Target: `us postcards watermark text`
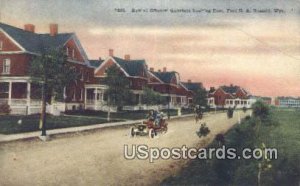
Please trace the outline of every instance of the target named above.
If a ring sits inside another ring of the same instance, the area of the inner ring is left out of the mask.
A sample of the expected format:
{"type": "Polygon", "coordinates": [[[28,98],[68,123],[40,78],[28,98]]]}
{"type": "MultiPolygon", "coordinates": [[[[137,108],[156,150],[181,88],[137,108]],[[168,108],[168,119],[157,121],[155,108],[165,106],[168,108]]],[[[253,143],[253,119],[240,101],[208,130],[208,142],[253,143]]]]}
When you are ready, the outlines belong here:
{"type": "Polygon", "coordinates": [[[128,160],[136,159],[145,160],[149,160],[152,164],[156,160],[162,159],[165,160],[171,159],[175,160],[184,159],[202,159],[202,160],[215,158],[218,159],[223,160],[227,159],[231,160],[238,159],[254,159],[258,160],[263,158],[272,160],[278,158],[278,152],[276,148],[263,148],[265,149],[257,148],[245,148],[240,152],[234,148],[227,148],[224,145],[218,148],[195,148],[193,147],[189,148],[184,145],[181,147],[177,147],[169,148],[165,147],[161,148],[155,147],[149,147],[146,145],[131,145],[131,147],[124,145],[124,158],[128,160]]]}

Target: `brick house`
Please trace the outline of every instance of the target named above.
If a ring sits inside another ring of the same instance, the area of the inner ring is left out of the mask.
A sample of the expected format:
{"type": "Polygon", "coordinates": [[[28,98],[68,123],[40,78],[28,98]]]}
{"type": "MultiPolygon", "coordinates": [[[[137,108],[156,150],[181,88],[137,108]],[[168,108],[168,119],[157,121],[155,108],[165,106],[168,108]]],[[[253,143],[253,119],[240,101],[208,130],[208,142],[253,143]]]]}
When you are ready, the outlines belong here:
{"type": "Polygon", "coordinates": [[[174,71],[167,71],[166,66],[165,68],[164,66],[163,71],[154,71],[154,68],[150,68],[148,72],[149,76],[148,86],[154,90],[155,91],[160,93],[161,95],[166,97],[169,102],[170,108],[183,107],[188,107],[189,101],[188,101],[192,96],[191,92],[184,86],[180,80],[180,74],[174,71]]]}
{"type": "Polygon", "coordinates": [[[90,65],[86,54],[75,33],[58,33],[58,24],[50,24],[49,33],[41,34],[35,32],[35,26],[31,24],[26,24],[23,29],[17,28],[6,24],[0,23],[0,104],[5,102],[10,105],[13,114],[26,114],[38,113],[40,110],[40,100],[34,99],[32,93],[35,89],[35,86],[31,81],[28,70],[29,70],[30,61],[36,56],[40,55],[44,49],[45,50],[63,48],[67,55],[70,66],[74,67],[81,77],[81,79],[75,83],[69,85],[65,90],[65,102],[62,104],[50,105],[47,109],[53,113],[55,109],[60,110],[82,107],[84,103],[84,84],[93,79],[93,69],[90,65]]]}
{"type": "Polygon", "coordinates": [[[189,91],[188,100],[188,104],[192,104],[193,102],[193,96],[196,94],[197,90],[202,89],[204,89],[203,84],[200,82],[193,82],[190,80],[187,81],[189,82],[182,82],[183,86],[187,88],[186,89],[189,91]]]}
{"type": "Polygon", "coordinates": [[[230,108],[228,107],[234,108],[232,107],[241,108],[245,107],[250,109],[251,105],[249,100],[249,96],[246,90],[238,86],[235,86],[231,85],[229,86],[220,86],[219,88],[215,89],[213,87],[209,90],[208,97],[208,105],[212,108],[230,108]]]}
{"type": "Polygon", "coordinates": [[[125,77],[129,80],[131,89],[135,96],[135,103],[134,110],[140,109],[144,109],[141,102],[144,87],[149,87],[156,91],[170,100],[170,107],[187,107],[193,95],[193,91],[188,89],[180,80],[180,75],[176,72],[167,72],[165,67],[163,72],[149,71],[145,60],[136,60],[130,59],[130,55],[125,55],[123,59],[115,56],[113,50],[109,48],[109,56],[105,59],[89,60],[80,42],[75,33],[58,33],[58,24],[49,24],[49,33],[35,33],[35,26],[31,24],[26,24],[23,29],[0,23],[0,104],[4,103],[8,103],[12,110],[12,114],[31,114],[40,112],[41,102],[34,94],[37,89],[37,85],[33,83],[29,74],[29,69],[30,63],[35,56],[39,56],[44,50],[63,48],[67,56],[68,63],[80,76],[80,80],[75,81],[69,85],[64,89],[64,99],[59,102],[51,103],[47,106],[47,112],[54,113],[58,113],[67,109],[80,109],[107,110],[104,93],[107,88],[103,81],[106,74],[106,69],[113,65],[117,65],[125,77]]]}
{"type": "Polygon", "coordinates": [[[123,75],[128,79],[130,84],[130,88],[135,96],[135,101],[136,105],[141,105],[141,101],[143,92],[143,88],[147,86],[148,80],[147,67],[146,63],[144,59],[136,60],[130,59],[130,55],[124,55],[124,59],[114,56],[113,49],[109,49],[109,56],[104,60],[98,59],[100,60],[90,60],[91,65],[94,66],[94,78],[97,83],[87,83],[85,86],[86,94],[85,103],[86,101],[85,109],[102,110],[107,110],[105,103],[104,96],[105,91],[107,88],[103,81],[106,75],[106,71],[108,67],[114,66],[118,66],[123,75]]]}

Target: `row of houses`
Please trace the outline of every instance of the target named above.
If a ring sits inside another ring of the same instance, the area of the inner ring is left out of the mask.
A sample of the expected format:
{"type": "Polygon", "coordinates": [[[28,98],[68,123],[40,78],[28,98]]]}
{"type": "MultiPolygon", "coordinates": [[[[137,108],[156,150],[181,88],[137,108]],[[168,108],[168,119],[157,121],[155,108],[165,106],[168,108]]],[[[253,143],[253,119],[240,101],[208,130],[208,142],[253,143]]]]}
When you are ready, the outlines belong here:
{"type": "Polygon", "coordinates": [[[22,29],[2,23],[0,23],[0,103],[9,103],[13,114],[31,114],[39,112],[41,103],[35,94],[37,87],[31,80],[29,73],[29,69],[30,61],[35,57],[48,50],[55,48],[62,48],[66,53],[70,67],[74,68],[80,75],[81,79],[67,86],[64,93],[64,100],[59,102],[52,103],[47,106],[47,111],[53,113],[64,111],[67,109],[78,109],[107,110],[104,98],[104,94],[107,87],[103,82],[106,75],[106,69],[113,65],[118,66],[122,73],[130,81],[130,88],[134,94],[136,99],[136,106],[127,107],[127,109],[143,109],[142,101],[143,87],[149,87],[169,99],[169,108],[182,107],[187,107],[192,101],[195,88],[201,88],[202,84],[189,81],[187,82],[182,82],[178,73],[174,71],[168,71],[164,68],[155,72],[154,68],[148,68],[146,61],[144,59],[138,60],[130,58],[130,55],[126,55],[122,58],[115,56],[113,49],[109,49],[107,58],[103,59],[92,60],[88,59],[84,49],[75,33],[58,33],[58,24],[49,24],[49,33],[40,34],[35,32],[35,25],[29,24],[24,25],[24,29],[22,29]]]}
{"type": "MultiPolygon", "coordinates": [[[[169,103],[160,106],[160,108],[172,108],[187,107],[193,102],[193,98],[197,89],[203,88],[202,83],[189,81],[185,82],[181,81],[180,74],[175,71],[168,71],[166,67],[161,70],[155,70],[149,67],[144,59],[132,59],[128,53],[123,58],[115,56],[113,48],[108,50],[108,57],[94,60],[88,59],[87,55],[78,38],[75,33],[58,33],[58,24],[49,24],[49,33],[40,34],[35,32],[35,25],[29,24],[24,25],[23,29],[2,23],[0,23],[0,104],[7,103],[10,105],[13,114],[31,114],[40,112],[41,102],[36,92],[38,88],[31,80],[29,73],[29,69],[30,61],[35,57],[46,51],[56,48],[61,48],[65,51],[69,65],[77,71],[80,75],[80,79],[66,87],[64,91],[64,99],[47,105],[47,111],[54,114],[62,111],[78,109],[103,110],[107,110],[105,95],[106,86],[104,80],[108,68],[114,65],[118,66],[123,75],[129,80],[131,89],[135,97],[135,105],[125,106],[124,109],[131,110],[149,109],[149,106],[143,105],[142,101],[143,91],[144,87],[148,87],[165,97],[169,103]]],[[[221,86],[217,88],[211,87],[207,96],[207,104],[212,108],[227,108],[231,107],[242,108],[249,108],[258,98],[271,105],[271,98],[253,96],[242,87],[234,85],[228,86],[221,86]]],[[[280,105],[299,106],[299,99],[293,100],[285,98],[279,98],[277,102],[280,105]]]]}
{"type": "Polygon", "coordinates": [[[271,98],[267,97],[260,97],[251,95],[250,93],[243,88],[239,86],[233,85],[228,86],[221,86],[216,89],[212,86],[208,92],[208,105],[212,108],[251,108],[252,104],[256,102],[257,100],[261,100],[267,104],[271,104],[271,98]]]}

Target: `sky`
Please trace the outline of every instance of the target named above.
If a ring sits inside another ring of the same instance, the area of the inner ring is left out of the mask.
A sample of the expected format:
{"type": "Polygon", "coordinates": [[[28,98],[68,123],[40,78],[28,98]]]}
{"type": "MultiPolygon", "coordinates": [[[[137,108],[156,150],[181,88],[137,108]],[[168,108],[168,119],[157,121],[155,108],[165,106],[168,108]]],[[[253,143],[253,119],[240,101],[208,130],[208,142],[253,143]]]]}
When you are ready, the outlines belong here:
{"type": "Polygon", "coordinates": [[[25,23],[33,23],[36,27],[36,32],[44,33],[49,31],[48,27],[49,23],[59,23],[59,32],[75,32],[83,46],[90,59],[104,58],[108,56],[108,49],[113,48],[115,56],[124,57],[125,54],[130,54],[132,59],[145,59],[149,66],[157,70],[165,67],[170,70],[179,72],[182,82],[190,79],[194,82],[202,82],[206,88],[232,84],[242,86],[253,95],[268,96],[300,96],[300,0],[281,1],[277,0],[187,0],[183,1],[177,0],[113,0],[109,1],[93,0],[86,1],[72,0],[0,0],[0,21],[15,26],[22,28],[25,23]],[[131,11],[141,9],[141,12],[131,11]],[[279,12],[274,11],[279,8],[279,12]]]}

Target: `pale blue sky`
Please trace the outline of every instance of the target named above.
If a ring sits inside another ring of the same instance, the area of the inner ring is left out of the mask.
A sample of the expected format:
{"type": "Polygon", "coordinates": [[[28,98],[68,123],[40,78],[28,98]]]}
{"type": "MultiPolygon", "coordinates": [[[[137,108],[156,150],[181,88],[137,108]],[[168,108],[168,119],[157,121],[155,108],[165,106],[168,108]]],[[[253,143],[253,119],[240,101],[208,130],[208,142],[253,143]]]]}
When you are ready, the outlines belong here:
{"type": "MultiPolygon", "coordinates": [[[[116,8],[125,8],[129,11],[133,8],[182,8],[209,9],[214,8],[218,9],[237,8],[262,8],[281,8],[287,11],[290,16],[298,11],[299,11],[300,0],[228,0],[171,0],[147,0],[62,0],[0,0],[0,8],[2,20],[19,19],[25,20],[28,22],[40,23],[50,21],[68,25],[78,23],[78,24],[90,26],[96,24],[106,26],[112,26],[129,25],[133,26],[144,25],[167,26],[182,24],[180,25],[201,25],[216,19],[225,19],[224,14],[177,14],[161,13],[137,14],[137,15],[130,13],[118,14],[113,10],[116,8]]],[[[237,16],[249,18],[253,17],[257,18],[260,17],[273,16],[277,17],[279,15],[269,14],[263,14],[247,15],[239,14],[237,15],[231,14],[233,18],[237,16]]]]}

